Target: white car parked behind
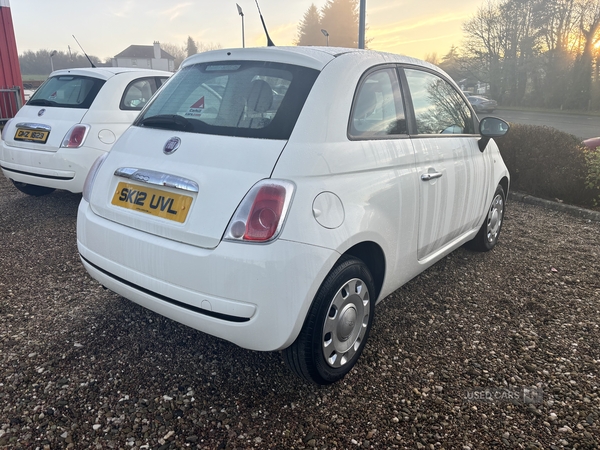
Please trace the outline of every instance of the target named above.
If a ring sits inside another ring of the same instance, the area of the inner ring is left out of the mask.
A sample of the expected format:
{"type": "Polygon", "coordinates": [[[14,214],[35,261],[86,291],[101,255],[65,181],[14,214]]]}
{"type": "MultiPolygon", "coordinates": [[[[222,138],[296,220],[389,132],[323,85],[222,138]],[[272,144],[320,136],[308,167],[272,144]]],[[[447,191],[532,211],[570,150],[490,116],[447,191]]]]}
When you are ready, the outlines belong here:
{"type": "Polygon", "coordinates": [[[107,155],[96,162],[88,177],[78,212],[78,247],[85,269],[103,285],[125,297],[170,318],[248,349],[267,351],[282,350],[286,363],[296,374],[318,384],[335,383],[353,367],[365,345],[375,316],[375,303],[461,245],[489,251],[498,243],[510,177],[492,137],[502,136],[509,128],[501,119],[485,118],[479,123],[468,101],[446,74],[431,64],[410,58],[371,51],[325,47],[270,48],[217,50],[189,57],[107,155]]]}
{"type": "Polygon", "coordinates": [[[143,107],[171,73],[157,70],[104,67],[100,68],[81,68],[54,71],[19,111],[4,127],[0,151],[0,166],[5,176],[13,181],[15,187],[26,194],[38,196],[50,193],[55,189],[63,189],[73,192],[81,192],[85,178],[93,162],[101,155],[109,151],[116,140],[133,121],[143,107]]]}

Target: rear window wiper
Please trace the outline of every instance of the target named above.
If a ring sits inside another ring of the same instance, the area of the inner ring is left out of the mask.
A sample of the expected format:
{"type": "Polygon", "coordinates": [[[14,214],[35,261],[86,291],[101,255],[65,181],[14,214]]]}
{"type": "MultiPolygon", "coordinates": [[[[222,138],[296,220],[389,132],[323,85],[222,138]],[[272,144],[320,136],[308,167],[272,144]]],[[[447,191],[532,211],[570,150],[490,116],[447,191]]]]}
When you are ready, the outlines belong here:
{"type": "Polygon", "coordinates": [[[145,118],[138,122],[138,126],[145,126],[153,128],[160,128],[184,131],[194,131],[194,125],[186,118],[176,114],[168,115],[158,115],[145,118]]]}
{"type": "Polygon", "coordinates": [[[58,104],[56,102],[45,99],[32,99],[27,102],[28,105],[35,106],[54,106],[58,104]]]}

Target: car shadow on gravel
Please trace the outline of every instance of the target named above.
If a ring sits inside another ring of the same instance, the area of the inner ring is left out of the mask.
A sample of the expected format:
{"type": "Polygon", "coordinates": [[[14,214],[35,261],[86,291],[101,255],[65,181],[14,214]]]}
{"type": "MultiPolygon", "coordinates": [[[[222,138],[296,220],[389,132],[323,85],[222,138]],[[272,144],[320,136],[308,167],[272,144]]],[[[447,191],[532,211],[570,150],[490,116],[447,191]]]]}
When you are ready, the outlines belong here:
{"type": "MultiPolygon", "coordinates": [[[[51,220],[58,220],[65,219],[70,224],[75,225],[78,206],[81,199],[81,194],[76,194],[65,191],[56,191],[48,195],[40,197],[29,196],[19,193],[15,188],[15,193],[8,194],[9,199],[2,204],[0,219],[0,228],[4,231],[11,231],[24,230],[34,228],[41,223],[51,220]]],[[[7,195],[6,191],[2,194],[7,195]]]]}
{"type": "MultiPolygon", "coordinates": [[[[192,389],[196,391],[208,390],[225,392],[239,399],[243,398],[247,406],[263,396],[275,392],[290,401],[295,401],[314,388],[294,377],[285,366],[278,352],[258,352],[244,349],[226,341],[203,333],[159,315],[97,285],[90,286],[80,300],[88,305],[81,308],[71,317],[72,321],[64,324],[64,333],[57,339],[64,340],[63,346],[84,372],[93,373],[96,380],[109,386],[115,376],[127,380],[127,385],[134,385],[152,397],[171,396],[192,389]],[[95,372],[95,366],[110,368],[109,372],[95,372]]],[[[73,362],[65,364],[66,370],[73,362]]]]}

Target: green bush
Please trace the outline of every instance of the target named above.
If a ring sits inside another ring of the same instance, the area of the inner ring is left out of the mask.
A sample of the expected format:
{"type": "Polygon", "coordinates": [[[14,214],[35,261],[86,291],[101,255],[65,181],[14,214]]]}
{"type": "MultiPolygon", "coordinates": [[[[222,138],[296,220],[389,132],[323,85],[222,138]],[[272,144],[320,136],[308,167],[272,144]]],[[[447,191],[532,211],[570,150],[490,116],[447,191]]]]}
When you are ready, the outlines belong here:
{"type": "Polygon", "coordinates": [[[596,150],[589,150],[574,136],[549,127],[516,124],[512,124],[509,133],[496,141],[511,175],[511,189],[535,196],[582,206],[593,206],[600,195],[600,152],[596,150]]]}

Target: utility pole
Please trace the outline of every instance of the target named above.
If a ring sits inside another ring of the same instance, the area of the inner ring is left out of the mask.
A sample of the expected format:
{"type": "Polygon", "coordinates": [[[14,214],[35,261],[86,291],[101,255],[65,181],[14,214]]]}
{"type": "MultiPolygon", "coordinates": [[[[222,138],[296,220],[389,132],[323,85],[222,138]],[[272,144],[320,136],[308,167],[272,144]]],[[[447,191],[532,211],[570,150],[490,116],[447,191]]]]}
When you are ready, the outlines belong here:
{"type": "Polygon", "coordinates": [[[360,0],[359,23],[359,41],[358,45],[359,49],[365,49],[365,38],[366,16],[366,0],[360,0]]]}

